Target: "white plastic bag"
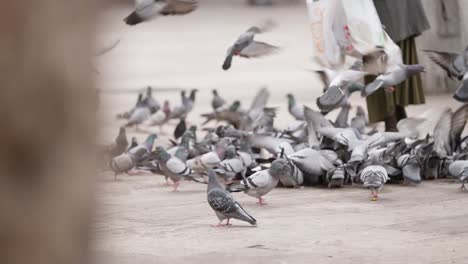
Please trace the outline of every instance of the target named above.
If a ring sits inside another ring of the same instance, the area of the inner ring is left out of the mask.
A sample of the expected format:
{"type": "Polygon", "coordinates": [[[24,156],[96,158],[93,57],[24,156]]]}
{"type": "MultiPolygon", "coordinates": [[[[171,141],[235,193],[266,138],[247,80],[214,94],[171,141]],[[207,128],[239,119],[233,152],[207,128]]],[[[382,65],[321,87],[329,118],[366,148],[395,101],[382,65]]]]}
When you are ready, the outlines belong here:
{"type": "Polygon", "coordinates": [[[361,59],[362,55],[376,50],[376,48],[383,48],[388,55],[390,60],[395,63],[402,62],[400,48],[388,37],[383,28],[372,0],[307,0],[312,27],[316,56],[323,58],[332,66],[337,66],[344,63],[343,54],[361,59]]]}
{"type": "Polygon", "coordinates": [[[343,15],[338,13],[341,0],[307,0],[308,11],[311,23],[312,34],[314,46],[315,55],[320,58],[325,60],[330,66],[338,66],[344,64],[344,51],[338,42],[337,37],[343,37],[337,35],[341,32],[338,30],[334,32],[333,27],[340,27],[344,26],[346,22],[343,15]],[[339,17],[343,18],[340,25],[339,17]]]}

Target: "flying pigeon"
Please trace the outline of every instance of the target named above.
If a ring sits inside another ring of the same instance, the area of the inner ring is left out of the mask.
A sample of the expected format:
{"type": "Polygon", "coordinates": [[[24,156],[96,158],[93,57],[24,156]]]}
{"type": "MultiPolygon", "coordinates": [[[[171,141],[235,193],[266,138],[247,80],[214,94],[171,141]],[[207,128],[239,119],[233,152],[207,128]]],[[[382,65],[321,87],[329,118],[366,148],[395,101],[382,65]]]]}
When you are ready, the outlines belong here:
{"type": "Polygon", "coordinates": [[[256,34],[263,33],[269,30],[274,26],[274,22],[268,20],[261,25],[251,27],[245,32],[240,35],[233,45],[229,48],[224,62],[222,66],[223,70],[228,70],[231,66],[233,56],[240,56],[246,58],[250,58],[259,57],[272,54],[280,49],[277,47],[263,42],[255,41],[254,38],[256,34]]]}
{"type": "Polygon", "coordinates": [[[366,97],[372,94],[381,88],[393,87],[403,82],[407,79],[415,75],[425,71],[425,67],[419,64],[411,65],[406,65],[400,64],[402,65],[396,65],[388,70],[385,74],[379,75],[372,83],[368,84],[365,88],[361,93],[362,97],[366,97]]]}
{"type": "Polygon", "coordinates": [[[220,222],[217,226],[226,226],[221,223],[226,219],[227,219],[226,227],[230,225],[230,219],[235,219],[247,222],[254,226],[257,225],[256,219],[246,212],[240,204],[234,200],[233,196],[223,188],[223,187],[218,181],[216,173],[212,170],[208,170],[207,174],[209,179],[207,189],[207,200],[210,206],[214,211],[220,222]]]}
{"type": "Polygon", "coordinates": [[[427,53],[430,59],[447,72],[449,78],[456,79],[460,80],[462,82],[460,86],[456,91],[454,95],[454,98],[459,101],[464,103],[468,102],[468,45],[463,53],[459,54],[450,52],[446,52],[430,50],[422,50],[427,53]]]}
{"type": "Polygon", "coordinates": [[[123,20],[125,23],[132,26],[146,21],[149,21],[155,18],[159,15],[167,15],[186,14],[191,12],[197,8],[198,4],[198,0],[135,0],[135,10],[123,20]]]}

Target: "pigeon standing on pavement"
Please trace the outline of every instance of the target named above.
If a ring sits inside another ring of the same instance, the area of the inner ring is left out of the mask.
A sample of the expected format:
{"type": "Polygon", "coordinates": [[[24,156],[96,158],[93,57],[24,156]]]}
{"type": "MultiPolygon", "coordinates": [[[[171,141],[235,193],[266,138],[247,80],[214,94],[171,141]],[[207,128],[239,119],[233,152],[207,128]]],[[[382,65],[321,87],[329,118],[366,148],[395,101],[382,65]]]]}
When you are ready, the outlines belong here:
{"type": "Polygon", "coordinates": [[[267,21],[259,26],[254,26],[250,28],[245,32],[240,35],[233,45],[229,48],[224,62],[222,66],[223,70],[228,70],[231,66],[232,60],[234,56],[238,56],[246,58],[250,58],[259,57],[271,54],[279,50],[279,48],[277,47],[263,42],[255,41],[254,38],[256,34],[263,33],[271,29],[275,24],[271,21],[267,21]]]}
{"type": "Polygon", "coordinates": [[[207,200],[210,206],[214,211],[220,222],[217,226],[226,226],[221,223],[226,219],[227,219],[226,227],[230,225],[230,219],[235,219],[247,222],[255,226],[257,223],[256,219],[246,212],[239,203],[235,201],[232,195],[224,189],[224,188],[218,181],[216,173],[212,170],[208,170],[208,177],[209,179],[207,189],[207,200]]]}
{"type": "Polygon", "coordinates": [[[212,105],[213,110],[216,111],[226,104],[226,101],[219,95],[217,90],[215,89],[212,90],[213,96],[213,98],[211,103],[212,105]]]}
{"type": "Polygon", "coordinates": [[[280,175],[288,173],[289,167],[287,161],[283,159],[278,159],[273,161],[270,167],[266,170],[259,171],[253,174],[247,178],[243,180],[238,183],[234,183],[228,186],[227,190],[231,192],[238,192],[243,191],[250,196],[258,198],[258,205],[266,205],[265,201],[263,198],[263,196],[269,193],[272,189],[276,187],[279,181],[280,175]]]}
{"type": "Polygon", "coordinates": [[[371,165],[364,168],[360,173],[360,178],[363,183],[365,187],[369,188],[371,191],[371,201],[377,201],[379,197],[378,196],[379,192],[382,190],[384,185],[389,179],[387,172],[385,168],[379,165],[371,165]]]}
{"type": "Polygon", "coordinates": [[[457,178],[462,184],[460,188],[460,191],[467,191],[465,184],[468,183],[468,161],[466,160],[456,160],[458,161],[454,161],[449,165],[448,169],[450,176],[457,178]]]}
{"type": "Polygon", "coordinates": [[[174,137],[175,139],[179,139],[185,132],[187,129],[185,118],[186,117],[182,117],[176,127],[174,131],[174,137]]]}
{"type": "Polygon", "coordinates": [[[152,92],[153,90],[151,86],[149,86],[147,87],[146,98],[145,98],[147,106],[150,110],[151,114],[153,114],[159,111],[161,107],[160,106],[159,102],[156,101],[156,99],[154,99],[152,92]]]}
{"type": "Polygon", "coordinates": [[[149,108],[147,104],[147,100],[141,100],[143,101],[139,101],[131,114],[127,123],[126,126],[135,126],[137,129],[139,124],[141,124],[150,118],[151,114],[150,108],[149,108]]]}
{"type": "Polygon", "coordinates": [[[180,181],[186,179],[191,179],[196,181],[194,177],[196,177],[195,173],[182,161],[179,158],[171,156],[162,146],[157,146],[154,153],[155,157],[159,164],[159,167],[164,176],[169,177],[174,183],[173,187],[174,187],[173,191],[176,192],[180,184],[180,181]]]}

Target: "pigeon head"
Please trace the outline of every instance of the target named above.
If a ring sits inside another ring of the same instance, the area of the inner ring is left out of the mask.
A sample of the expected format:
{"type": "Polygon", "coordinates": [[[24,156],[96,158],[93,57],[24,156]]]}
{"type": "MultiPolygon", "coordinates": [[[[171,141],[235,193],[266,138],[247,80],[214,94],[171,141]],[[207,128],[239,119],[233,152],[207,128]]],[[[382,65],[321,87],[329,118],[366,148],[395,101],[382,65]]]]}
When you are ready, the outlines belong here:
{"type": "Polygon", "coordinates": [[[235,112],[239,110],[241,104],[239,100],[235,100],[237,101],[234,101],[232,105],[229,108],[229,110],[235,112]]]}
{"type": "Polygon", "coordinates": [[[146,92],[147,97],[151,97],[152,95],[152,87],[150,86],[148,86],[146,92]]]}
{"type": "Polygon", "coordinates": [[[290,108],[294,106],[295,104],[295,99],[293,95],[289,93],[287,94],[288,102],[288,107],[290,108]]]}
{"type": "Polygon", "coordinates": [[[407,65],[406,68],[408,77],[409,76],[417,74],[423,72],[425,72],[425,67],[423,65],[417,64],[413,64],[415,65],[407,65]]]}
{"type": "Polygon", "coordinates": [[[125,127],[120,127],[119,132],[119,133],[116,139],[116,143],[119,144],[127,145],[128,143],[126,135],[126,132],[125,127]]]}
{"type": "Polygon", "coordinates": [[[192,89],[190,93],[190,99],[193,103],[195,100],[196,94],[198,91],[198,89],[192,89]]]}
{"type": "Polygon", "coordinates": [[[154,152],[154,153],[156,160],[164,162],[168,161],[171,157],[171,155],[166,151],[164,147],[160,146],[157,146],[154,152]]]}
{"type": "Polygon", "coordinates": [[[276,159],[276,160],[272,162],[270,167],[269,170],[270,175],[271,175],[274,177],[278,177],[287,173],[288,173],[289,169],[289,165],[287,161],[283,159],[276,159]]]}
{"type": "Polygon", "coordinates": [[[215,150],[218,155],[220,158],[224,158],[226,151],[228,147],[231,143],[231,140],[228,138],[222,138],[216,145],[215,150]]]}
{"type": "Polygon", "coordinates": [[[216,135],[221,138],[224,138],[225,136],[225,127],[223,126],[218,126],[215,131],[216,135]]]}
{"type": "Polygon", "coordinates": [[[144,142],[145,148],[147,148],[150,152],[152,148],[155,140],[157,137],[157,135],[156,134],[153,134],[149,135],[145,141],[145,144],[144,142]]]}
{"type": "Polygon", "coordinates": [[[141,106],[143,103],[143,94],[141,93],[139,93],[137,101],[136,106],[141,106]]]}
{"type": "Polygon", "coordinates": [[[207,190],[208,192],[214,188],[220,188],[224,189],[220,183],[218,181],[218,176],[214,170],[210,169],[207,171],[208,181],[208,186],[207,190]]]}
{"type": "Polygon", "coordinates": [[[166,116],[169,116],[171,111],[169,101],[165,100],[163,104],[163,111],[166,116]]]}
{"type": "Polygon", "coordinates": [[[226,151],[225,158],[228,159],[232,159],[237,157],[237,151],[235,146],[229,146],[226,151]]]}
{"type": "Polygon", "coordinates": [[[217,96],[218,94],[217,90],[215,89],[213,89],[212,92],[214,96],[217,96]]]}

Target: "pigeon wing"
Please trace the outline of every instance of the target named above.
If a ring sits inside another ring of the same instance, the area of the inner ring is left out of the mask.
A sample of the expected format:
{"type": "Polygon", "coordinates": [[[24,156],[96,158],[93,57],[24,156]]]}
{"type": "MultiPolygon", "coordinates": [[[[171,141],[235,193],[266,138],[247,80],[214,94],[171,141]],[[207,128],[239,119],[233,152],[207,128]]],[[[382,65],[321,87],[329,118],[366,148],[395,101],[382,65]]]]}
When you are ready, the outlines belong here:
{"type": "Polygon", "coordinates": [[[268,44],[264,42],[253,41],[239,53],[239,56],[246,58],[251,58],[260,57],[272,54],[277,52],[281,49],[279,47],[268,44]]]}

